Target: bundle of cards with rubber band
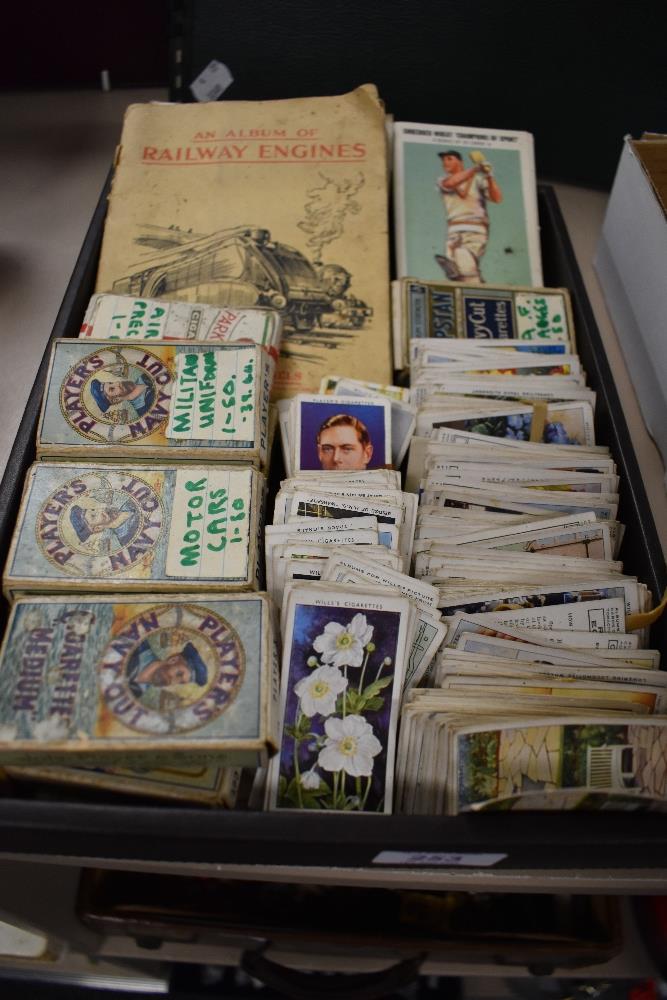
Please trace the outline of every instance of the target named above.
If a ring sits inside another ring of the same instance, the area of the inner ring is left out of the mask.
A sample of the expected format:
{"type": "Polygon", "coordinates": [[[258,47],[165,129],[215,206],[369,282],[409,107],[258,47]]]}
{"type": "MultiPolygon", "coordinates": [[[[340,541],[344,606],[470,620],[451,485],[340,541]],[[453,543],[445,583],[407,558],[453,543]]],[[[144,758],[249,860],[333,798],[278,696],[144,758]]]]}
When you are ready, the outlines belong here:
{"type": "Polygon", "coordinates": [[[85,313],[79,337],[103,340],[135,341],[139,340],[237,342],[262,346],[278,361],[282,329],[282,318],[278,311],[267,309],[242,309],[160,299],[139,298],[129,295],[101,293],[92,297],[85,313]]]}
{"type": "MultiPolygon", "coordinates": [[[[417,436],[438,438],[438,431],[443,429],[468,431],[472,433],[538,443],[589,446],[594,445],[594,418],[595,394],[584,385],[584,375],[576,358],[572,354],[558,356],[531,354],[509,348],[497,351],[488,350],[475,357],[466,356],[467,342],[437,341],[437,347],[414,352],[412,364],[412,400],[417,407],[416,432],[417,436]],[[456,346],[462,343],[463,362],[449,360],[459,357],[456,346]],[[539,359],[533,366],[531,358],[539,359]]],[[[421,340],[419,347],[429,343],[421,340]]]]}

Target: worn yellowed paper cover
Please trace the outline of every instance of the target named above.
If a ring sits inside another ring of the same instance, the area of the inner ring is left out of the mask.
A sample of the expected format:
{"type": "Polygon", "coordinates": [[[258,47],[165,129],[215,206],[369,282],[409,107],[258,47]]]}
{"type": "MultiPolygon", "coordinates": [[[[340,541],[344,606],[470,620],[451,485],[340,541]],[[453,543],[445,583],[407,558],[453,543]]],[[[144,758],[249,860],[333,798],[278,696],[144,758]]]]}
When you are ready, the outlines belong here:
{"type": "Polygon", "coordinates": [[[280,310],[284,320],[283,354],[274,389],[276,397],[317,390],[322,376],[331,370],[384,383],[391,381],[391,350],[389,320],[386,139],[383,110],[374,87],[368,84],[346,95],[265,102],[227,102],[182,105],[158,104],[132,105],[126,114],[106,223],[96,291],[242,307],[264,306],[280,310]]]}

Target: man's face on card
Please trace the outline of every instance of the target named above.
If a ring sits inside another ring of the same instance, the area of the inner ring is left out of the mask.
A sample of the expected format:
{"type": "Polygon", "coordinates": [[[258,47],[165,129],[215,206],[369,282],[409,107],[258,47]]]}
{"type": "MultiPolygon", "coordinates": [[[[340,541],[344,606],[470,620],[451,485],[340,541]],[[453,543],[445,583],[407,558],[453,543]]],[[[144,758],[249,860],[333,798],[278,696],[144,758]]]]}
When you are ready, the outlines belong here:
{"type": "Polygon", "coordinates": [[[450,155],[441,157],[443,167],[447,174],[457,173],[463,169],[463,165],[457,156],[450,155]]]}
{"type": "Polygon", "coordinates": [[[84,517],[91,532],[94,532],[102,530],[110,525],[118,515],[118,511],[112,508],[108,508],[99,506],[101,507],[90,508],[84,511],[84,517]]]}
{"type": "Polygon", "coordinates": [[[318,456],[323,470],[365,470],[372,457],[373,451],[372,444],[365,445],[361,442],[357,430],[351,426],[340,425],[328,428],[322,431],[319,436],[318,449],[318,456]]]}

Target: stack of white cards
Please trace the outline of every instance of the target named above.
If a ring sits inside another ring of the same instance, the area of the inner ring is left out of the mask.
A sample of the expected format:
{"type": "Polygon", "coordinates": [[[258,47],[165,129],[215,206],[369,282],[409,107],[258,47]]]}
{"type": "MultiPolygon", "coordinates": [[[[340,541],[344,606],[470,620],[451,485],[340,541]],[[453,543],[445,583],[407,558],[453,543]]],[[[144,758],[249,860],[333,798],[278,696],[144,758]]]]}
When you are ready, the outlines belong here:
{"type": "Polygon", "coordinates": [[[527,354],[513,347],[444,340],[412,343],[412,394],[418,406],[417,432],[410,449],[407,486],[419,490],[420,501],[413,553],[414,576],[438,590],[438,605],[449,632],[428,673],[432,688],[410,689],[403,706],[396,772],[396,809],[407,812],[434,813],[486,809],[544,809],[661,806],[667,798],[667,719],[657,718],[667,707],[667,679],[659,670],[659,652],[646,648],[652,596],[635,577],[624,575],[617,558],[624,527],[617,521],[619,479],[607,449],[595,445],[593,426],[594,399],[575,354],[527,354]]]}
{"type": "Polygon", "coordinates": [[[400,474],[395,470],[382,469],[365,472],[330,471],[326,473],[304,472],[282,482],[275,501],[273,524],[266,531],[266,558],[268,587],[279,604],[281,599],[280,586],[287,579],[294,579],[297,568],[309,578],[318,579],[322,561],[328,557],[330,545],[335,544],[337,551],[343,551],[343,546],[363,546],[366,554],[389,568],[406,571],[410,565],[417,510],[417,497],[400,489],[400,474]],[[292,564],[282,569],[279,564],[282,559],[292,564]]]}
{"type": "Polygon", "coordinates": [[[312,808],[339,811],[392,811],[395,740],[400,702],[409,690],[424,680],[446,632],[436,607],[439,590],[402,572],[410,562],[417,498],[400,490],[400,475],[391,469],[362,472],[305,473],[283,482],[276,499],[274,524],[266,527],[267,586],[282,610],[283,656],[281,702],[281,751],[269,770],[266,804],[268,808],[312,808]]]}
{"type": "Polygon", "coordinates": [[[541,442],[548,444],[594,446],[593,424],[595,393],[585,386],[585,375],[575,354],[551,352],[565,345],[549,345],[549,354],[539,352],[540,345],[498,347],[496,341],[472,342],[443,339],[412,341],[411,346],[411,399],[417,407],[416,436],[438,438],[438,432],[442,427],[456,428],[510,440],[541,442]]]}

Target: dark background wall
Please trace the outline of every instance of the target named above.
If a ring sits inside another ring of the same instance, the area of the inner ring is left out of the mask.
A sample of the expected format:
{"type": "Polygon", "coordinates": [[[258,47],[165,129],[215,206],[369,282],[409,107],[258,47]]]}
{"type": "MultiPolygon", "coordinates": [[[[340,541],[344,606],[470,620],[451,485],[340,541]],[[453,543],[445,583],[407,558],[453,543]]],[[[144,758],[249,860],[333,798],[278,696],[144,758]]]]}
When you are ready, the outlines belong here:
{"type": "Polygon", "coordinates": [[[625,134],[640,135],[643,130],[667,131],[667,79],[664,43],[667,9],[663,0],[636,0],[621,6],[597,0],[339,0],[336,4],[316,0],[111,0],[107,4],[69,0],[59,3],[12,3],[3,7],[3,58],[0,62],[0,88],[100,87],[100,70],[109,69],[112,87],[165,85],[168,81],[172,100],[191,100],[188,84],[213,57],[227,63],[236,79],[222,100],[265,99],[345,92],[363,82],[374,82],[396,120],[523,129],[535,134],[538,173],[543,177],[606,187],[610,186],[625,134]]]}
{"type": "Polygon", "coordinates": [[[173,3],[174,34],[182,34],[181,88],[172,83],[173,96],[188,101],[187,85],[213,57],[228,64],[236,80],[224,96],[230,99],[263,99],[344,92],[363,82],[374,82],[396,120],[520,129],[534,132],[538,172],[544,177],[607,187],[611,184],[625,133],[640,134],[644,130],[667,130],[665,33],[667,9],[663,0],[638,0],[620,5],[592,0],[339,0],[334,4],[311,0],[182,0],[173,3]]]}
{"type": "Polygon", "coordinates": [[[2,57],[0,61],[0,89],[100,88],[100,70],[109,70],[112,87],[163,86],[167,83],[169,66],[169,3],[164,0],[74,0],[5,0],[2,7],[2,57]]]}

